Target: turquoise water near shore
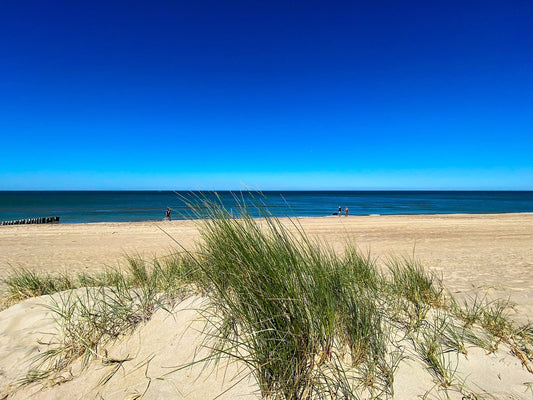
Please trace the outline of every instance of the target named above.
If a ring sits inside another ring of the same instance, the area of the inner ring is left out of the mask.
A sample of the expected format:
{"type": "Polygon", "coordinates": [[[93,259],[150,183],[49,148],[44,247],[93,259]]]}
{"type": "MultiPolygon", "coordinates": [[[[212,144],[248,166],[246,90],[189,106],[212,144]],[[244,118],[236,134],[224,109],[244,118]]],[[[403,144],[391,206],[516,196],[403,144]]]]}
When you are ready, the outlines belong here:
{"type": "MultiPolygon", "coordinates": [[[[248,204],[253,204],[252,196],[246,192],[201,192],[141,191],[0,191],[0,221],[51,216],[59,216],[61,223],[111,222],[162,220],[166,207],[171,207],[173,219],[184,219],[194,217],[190,204],[200,207],[199,194],[214,200],[216,195],[228,209],[236,209],[236,198],[248,204]]],[[[328,216],[336,212],[339,207],[349,207],[349,215],[394,214],[425,214],[533,212],[533,191],[268,191],[262,193],[265,202],[273,214],[280,216],[328,216]]],[[[261,197],[256,192],[254,196],[261,197]]]]}

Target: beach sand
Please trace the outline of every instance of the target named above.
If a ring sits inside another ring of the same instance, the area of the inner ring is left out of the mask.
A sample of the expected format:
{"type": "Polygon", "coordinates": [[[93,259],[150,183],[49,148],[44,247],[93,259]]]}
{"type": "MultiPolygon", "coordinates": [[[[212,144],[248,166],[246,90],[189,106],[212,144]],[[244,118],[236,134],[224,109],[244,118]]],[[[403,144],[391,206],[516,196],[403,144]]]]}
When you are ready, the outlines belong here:
{"type": "MultiPolygon", "coordinates": [[[[367,216],[303,218],[297,220],[308,235],[341,251],[347,242],[354,243],[364,252],[369,251],[381,266],[391,257],[415,257],[426,268],[442,277],[445,286],[460,298],[476,293],[509,299],[517,303],[515,318],[521,322],[528,321],[533,312],[533,213],[532,214],[367,216]]],[[[54,272],[98,271],[108,266],[125,265],[125,255],[139,255],[145,258],[161,257],[182,247],[191,251],[199,238],[198,221],[8,226],[0,226],[0,278],[5,278],[10,269],[23,267],[31,270],[54,272]]],[[[151,322],[140,328],[128,342],[119,343],[113,350],[123,355],[135,351],[137,361],[123,370],[110,391],[97,391],[97,378],[104,373],[92,370],[71,381],[47,390],[27,389],[13,394],[14,398],[98,398],[123,399],[142,391],[147,384],[144,367],[135,369],[133,365],[154,355],[154,376],[165,373],[167,367],[185,362],[175,356],[182,349],[191,349],[198,336],[188,338],[183,328],[196,318],[184,312],[184,319],[169,318],[167,314],[156,314],[151,322]]],[[[28,351],[38,349],[35,343],[53,330],[53,321],[47,318],[37,304],[48,300],[40,298],[26,301],[0,313],[0,361],[0,380],[0,398],[13,385],[16,375],[28,367],[28,351]]],[[[482,354],[471,353],[467,363],[472,369],[465,374],[478,377],[488,392],[500,390],[514,394],[518,398],[531,398],[531,393],[524,393],[522,386],[533,380],[517,360],[503,353],[492,355],[489,363],[482,354]],[[501,376],[507,376],[504,388],[501,376]]],[[[172,381],[153,382],[149,398],[212,398],[226,388],[220,374],[201,379],[192,379],[193,373],[189,371],[176,375],[172,381]]],[[[413,370],[402,368],[396,381],[396,399],[414,398],[426,383],[418,366],[413,370]]],[[[254,384],[244,380],[223,398],[253,398],[254,384]]]]}
{"type": "MultiPolygon", "coordinates": [[[[533,311],[533,296],[528,296],[533,285],[533,213],[517,213],[513,214],[468,215],[409,215],[333,217],[309,217],[297,219],[308,235],[334,247],[337,251],[341,251],[348,242],[354,243],[364,252],[368,251],[382,264],[390,257],[414,257],[420,260],[423,266],[442,277],[447,287],[454,292],[465,292],[473,289],[494,292],[506,297],[511,296],[528,315],[533,311]]],[[[199,237],[197,226],[202,222],[177,220],[169,222],[106,223],[4,226],[0,227],[0,278],[5,278],[10,269],[22,267],[38,271],[61,272],[92,271],[101,270],[108,266],[124,265],[126,255],[139,255],[148,259],[160,257],[183,248],[192,250],[199,237]]]]}

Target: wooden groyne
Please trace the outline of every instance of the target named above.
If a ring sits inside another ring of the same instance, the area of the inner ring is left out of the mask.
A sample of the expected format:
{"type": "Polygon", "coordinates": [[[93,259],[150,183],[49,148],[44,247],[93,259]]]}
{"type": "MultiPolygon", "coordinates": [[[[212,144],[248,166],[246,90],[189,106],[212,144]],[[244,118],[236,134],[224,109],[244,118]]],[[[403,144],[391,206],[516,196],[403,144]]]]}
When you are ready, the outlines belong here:
{"type": "Polygon", "coordinates": [[[7,221],[2,221],[0,225],[14,225],[35,224],[57,223],[59,223],[60,216],[56,216],[52,217],[47,217],[35,218],[23,219],[7,221]]]}

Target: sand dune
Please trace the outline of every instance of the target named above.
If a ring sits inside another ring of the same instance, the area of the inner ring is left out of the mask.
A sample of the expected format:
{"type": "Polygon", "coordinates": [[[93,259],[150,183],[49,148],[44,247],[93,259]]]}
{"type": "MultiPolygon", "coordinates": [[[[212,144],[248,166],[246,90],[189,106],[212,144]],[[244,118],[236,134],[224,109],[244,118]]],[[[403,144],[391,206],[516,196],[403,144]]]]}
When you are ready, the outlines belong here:
{"type": "MultiPolygon", "coordinates": [[[[86,369],[82,369],[79,360],[52,382],[17,388],[17,382],[25,376],[34,356],[46,349],[47,345],[58,333],[53,319],[43,306],[51,302],[47,296],[24,301],[0,313],[0,398],[21,399],[45,400],[52,399],[85,399],[130,400],[139,398],[148,399],[259,399],[258,388],[246,367],[238,363],[225,361],[220,364],[201,362],[191,367],[178,369],[194,360],[201,360],[208,352],[200,345],[205,338],[201,333],[204,325],[195,309],[201,307],[205,299],[195,297],[187,299],[178,305],[171,313],[159,309],[147,323],[142,325],[131,335],[122,338],[108,348],[109,357],[118,360],[128,360],[120,364],[104,365],[100,359],[93,360],[86,369]]],[[[501,345],[497,352],[489,354],[484,350],[473,347],[468,349],[468,355],[451,356],[451,361],[457,365],[455,378],[484,398],[501,399],[530,399],[533,377],[512,354],[507,346],[501,345]]],[[[396,372],[394,382],[394,398],[404,400],[423,398],[433,399],[446,398],[457,400],[464,399],[463,394],[453,390],[446,393],[436,385],[427,368],[408,354],[414,354],[414,349],[406,349],[407,356],[396,372]]]]}
{"type": "Polygon", "coordinates": [[[51,303],[47,295],[22,302],[0,313],[0,394],[12,393],[8,399],[113,399],[122,400],[142,394],[144,399],[212,399],[219,395],[218,399],[255,399],[257,388],[250,376],[242,380],[243,374],[239,374],[239,364],[227,363],[216,366],[209,363],[201,363],[190,368],[176,370],[194,360],[204,358],[207,352],[200,346],[204,338],[200,333],[204,326],[195,309],[200,307],[204,299],[197,297],[190,298],[181,303],[170,313],[163,310],[156,312],[148,322],[140,327],[131,335],[124,337],[108,349],[110,358],[118,360],[129,359],[122,364],[105,365],[98,359],[93,361],[88,368],[82,370],[80,362],[75,363],[58,379],[46,385],[34,385],[17,390],[17,380],[25,376],[35,355],[43,351],[58,333],[54,319],[44,306],[51,303]],[[111,376],[110,384],[102,385],[102,381],[111,376]],[[234,377],[240,380],[237,386],[234,377]]]}
{"type": "MultiPolygon", "coordinates": [[[[130,360],[121,364],[107,385],[101,385],[101,381],[113,371],[113,366],[103,366],[101,360],[93,360],[88,368],[82,371],[78,362],[65,374],[63,383],[43,388],[39,384],[15,390],[17,381],[26,375],[32,356],[43,351],[58,333],[55,321],[43,305],[51,302],[47,296],[24,301],[0,313],[0,399],[9,393],[9,399],[133,399],[142,394],[147,399],[183,398],[188,399],[233,398],[258,398],[256,383],[249,377],[239,381],[244,367],[235,363],[204,369],[202,364],[175,372],[176,367],[191,362],[203,338],[201,331],[203,324],[196,310],[205,300],[197,297],[187,299],[170,313],[160,310],[130,336],[123,337],[108,349],[110,357],[130,360]]],[[[369,250],[382,263],[390,256],[410,256],[414,253],[427,268],[441,274],[447,287],[460,296],[465,296],[476,291],[495,296],[509,297],[518,304],[516,320],[527,321],[533,310],[533,213],[489,215],[392,216],[303,218],[299,221],[306,232],[340,251],[347,241],[355,242],[363,251],[369,250]]],[[[164,256],[177,242],[191,250],[199,236],[195,221],[174,221],[169,223],[107,223],[95,224],[12,226],[0,227],[0,276],[4,278],[10,268],[22,267],[43,271],[67,271],[99,270],[106,266],[124,263],[124,254],[138,253],[145,257],[164,256]]],[[[471,348],[467,356],[459,355],[457,361],[457,373],[470,388],[493,398],[531,399],[533,377],[503,344],[496,353],[487,354],[484,350],[471,348]]],[[[411,399],[426,395],[431,398],[442,396],[425,367],[409,357],[401,365],[397,372],[394,385],[396,399],[411,399]]],[[[447,393],[452,398],[461,399],[460,393],[447,393]]]]}

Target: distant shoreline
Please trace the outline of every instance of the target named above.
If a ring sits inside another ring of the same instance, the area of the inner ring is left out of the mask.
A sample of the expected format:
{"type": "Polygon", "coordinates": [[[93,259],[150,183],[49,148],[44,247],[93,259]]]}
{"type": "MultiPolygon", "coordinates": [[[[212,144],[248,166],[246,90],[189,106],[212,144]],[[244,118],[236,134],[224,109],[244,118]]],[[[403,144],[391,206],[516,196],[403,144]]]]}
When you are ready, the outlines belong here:
{"type": "MultiPolygon", "coordinates": [[[[332,214],[331,215],[313,216],[276,216],[280,219],[302,219],[325,218],[332,218],[336,219],[370,217],[403,217],[423,216],[427,217],[454,216],[486,216],[509,215],[517,215],[521,214],[528,215],[533,214],[533,211],[527,211],[525,212],[505,212],[483,213],[464,213],[460,212],[454,213],[450,212],[446,213],[410,213],[388,214],[350,214],[347,216],[343,214],[340,216],[332,214]]],[[[63,222],[60,220],[59,224],[54,225],[81,225],[104,224],[129,224],[162,223],[170,223],[182,221],[201,221],[205,218],[192,218],[184,219],[176,218],[169,221],[163,219],[127,221],[114,221],[110,220],[106,221],[76,222],[63,222]]],[[[33,226],[33,224],[16,224],[14,225],[0,225],[0,229],[4,227],[25,226],[33,226]]],[[[260,219],[264,217],[254,217],[260,219]]]]}
{"type": "Polygon", "coordinates": [[[417,215],[450,214],[488,214],[533,212],[533,191],[276,191],[254,192],[182,192],[177,194],[173,192],[145,191],[102,191],[10,192],[0,192],[0,221],[5,221],[60,216],[60,224],[102,222],[123,222],[146,221],[155,222],[163,219],[168,206],[172,211],[172,219],[189,219],[204,215],[206,202],[220,204],[229,211],[238,214],[240,207],[244,205],[253,216],[260,216],[263,211],[270,212],[281,217],[324,217],[331,216],[341,208],[343,213],[348,207],[350,216],[359,215],[417,215]]]}

